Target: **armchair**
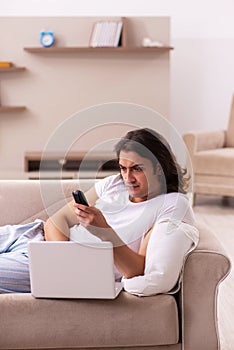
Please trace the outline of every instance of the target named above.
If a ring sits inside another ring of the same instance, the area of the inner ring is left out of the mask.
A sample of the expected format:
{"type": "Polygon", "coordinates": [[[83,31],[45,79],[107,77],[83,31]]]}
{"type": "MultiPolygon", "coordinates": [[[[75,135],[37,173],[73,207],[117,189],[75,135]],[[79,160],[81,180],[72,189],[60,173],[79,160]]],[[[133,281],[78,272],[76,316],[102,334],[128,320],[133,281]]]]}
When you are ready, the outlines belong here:
{"type": "Polygon", "coordinates": [[[188,149],[192,161],[194,176],[194,202],[196,194],[205,194],[227,196],[234,196],[234,94],[232,103],[228,127],[227,130],[211,131],[210,132],[200,131],[190,132],[183,135],[184,141],[188,149]]]}

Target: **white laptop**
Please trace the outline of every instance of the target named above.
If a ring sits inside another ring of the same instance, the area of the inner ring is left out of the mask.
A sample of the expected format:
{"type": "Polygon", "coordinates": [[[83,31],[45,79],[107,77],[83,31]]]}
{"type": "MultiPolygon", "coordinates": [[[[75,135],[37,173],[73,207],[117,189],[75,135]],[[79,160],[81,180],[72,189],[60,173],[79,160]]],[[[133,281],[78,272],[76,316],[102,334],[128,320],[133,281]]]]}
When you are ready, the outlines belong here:
{"type": "Polygon", "coordinates": [[[49,241],[37,242],[28,242],[31,289],[32,295],[37,298],[76,298],[115,299],[120,292],[122,288],[121,282],[115,282],[114,271],[113,246],[111,242],[90,243],[62,242],[58,241],[54,242],[49,241]]]}

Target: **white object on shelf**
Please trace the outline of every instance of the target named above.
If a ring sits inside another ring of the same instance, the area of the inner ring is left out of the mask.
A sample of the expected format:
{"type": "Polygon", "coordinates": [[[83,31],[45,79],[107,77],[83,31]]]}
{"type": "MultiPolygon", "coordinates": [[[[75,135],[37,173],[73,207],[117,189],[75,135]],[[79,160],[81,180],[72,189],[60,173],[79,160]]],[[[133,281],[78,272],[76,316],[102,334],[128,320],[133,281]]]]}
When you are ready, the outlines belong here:
{"type": "Polygon", "coordinates": [[[143,38],[142,42],[142,46],[147,47],[162,47],[164,46],[162,42],[156,41],[152,41],[150,38],[146,37],[144,38],[143,38]]]}

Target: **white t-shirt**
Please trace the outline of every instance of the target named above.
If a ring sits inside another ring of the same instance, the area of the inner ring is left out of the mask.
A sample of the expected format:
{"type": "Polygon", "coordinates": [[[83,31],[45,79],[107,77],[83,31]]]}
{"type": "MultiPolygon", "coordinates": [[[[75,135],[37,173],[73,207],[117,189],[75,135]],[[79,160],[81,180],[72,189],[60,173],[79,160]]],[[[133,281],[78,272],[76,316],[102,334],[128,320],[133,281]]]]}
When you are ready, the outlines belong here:
{"type": "MultiPolygon", "coordinates": [[[[150,295],[169,291],[176,285],[183,265],[183,261],[186,254],[198,244],[198,234],[196,229],[192,226],[194,221],[194,216],[187,197],[180,193],[175,193],[163,194],[149,200],[137,203],[129,201],[129,194],[124,184],[120,175],[118,174],[106,178],[96,183],[95,188],[99,198],[96,203],[95,206],[101,210],[107,222],[115,231],[124,242],[133,250],[137,252],[144,237],[150,228],[154,227],[148,244],[146,255],[145,272],[143,276],[138,276],[128,279],[122,278],[124,289],[133,294],[142,295],[150,295]]],[[[85,228],[80,225],[76,225],[70,229],[70,239],[81,242],[94,242],[100,239],[87,232],[85,228]]],[[[122,277],[116,268],[115,275],[116,279],[122,277]]]]}

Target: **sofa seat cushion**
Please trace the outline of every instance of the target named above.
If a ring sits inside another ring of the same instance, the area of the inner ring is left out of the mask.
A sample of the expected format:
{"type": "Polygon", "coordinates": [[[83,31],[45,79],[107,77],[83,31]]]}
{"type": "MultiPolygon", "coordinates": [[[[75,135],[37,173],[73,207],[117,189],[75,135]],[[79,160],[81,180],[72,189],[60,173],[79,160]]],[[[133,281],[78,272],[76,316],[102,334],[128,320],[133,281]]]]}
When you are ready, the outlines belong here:
{"type": "Polygon", "coordinates": [[[11,348],[15,349],[66,348],[98,347],[103,348],[112,346],[116,347],[127,346],[176,344],[178,340],[178,314],[176,301],[172,295],[159,295],[142,298],[122,292],[115,300],[84,300],[36,299],[29,294],[0,294],[1,324],[1,332],[0,349],[11,348]]]}
{"type": "Polygon", "coordinates": [[[229,176],[234,176],[234,148],[221,148],[221,149],[201,151],[196,153],[194,157],[194,169],[196,169],[196,174],[218,175],[229,176]]]}

